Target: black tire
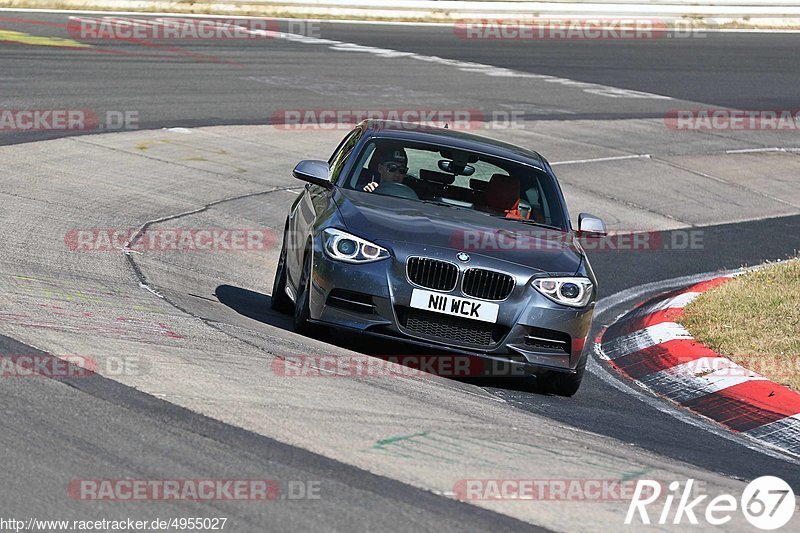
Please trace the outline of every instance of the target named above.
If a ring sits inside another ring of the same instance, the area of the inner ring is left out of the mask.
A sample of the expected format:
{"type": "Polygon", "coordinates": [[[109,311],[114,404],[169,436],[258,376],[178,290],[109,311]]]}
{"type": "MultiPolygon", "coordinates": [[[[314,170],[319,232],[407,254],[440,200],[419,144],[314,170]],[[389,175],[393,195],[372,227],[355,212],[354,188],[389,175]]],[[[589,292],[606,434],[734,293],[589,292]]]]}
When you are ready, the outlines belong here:
{"type": "Polygon", "coordinates": [[[286,293],[287,274],[286,271],[286,240],[284,235],[283,244],[281,250],[272,289],[270,307],[274,310],[283,313],[288,314],[292,313],[294,306],[291,300],[286,293]]]}
{"type": "Polygon", "coordinates": [[[537,378],[539,389],[543,392],[545,392],[560,396],[570,397],[577,393],[581,385],[585,372],[586,363],[587,363],[588,352],[585,350],[580,359],[575,373],[550,372],[537,378]]]}
{"type": "Polygon", "coordinates": [[[294,331],[301,334],[307,335],[311,335],[315,329],[308,321],[310,314],[309,306],[310,292],[311,264],[313,251],[309,249],[305,253],[303,263],[303,269],[300,280],[294,308],[294,331]]]}

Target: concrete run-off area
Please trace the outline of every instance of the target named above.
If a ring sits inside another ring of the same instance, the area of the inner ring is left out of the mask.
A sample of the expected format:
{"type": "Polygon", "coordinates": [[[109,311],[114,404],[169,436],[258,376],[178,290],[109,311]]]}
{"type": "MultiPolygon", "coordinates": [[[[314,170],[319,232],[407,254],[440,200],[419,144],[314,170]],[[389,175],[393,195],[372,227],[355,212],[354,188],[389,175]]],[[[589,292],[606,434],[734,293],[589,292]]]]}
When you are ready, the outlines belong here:
{"type": "MultiPolygon", "coordinates": [[[[643,476],[663,480],[698,479],[709,493],[739,493],[743,483],[675,461],[665,459],[610,438],[567,428],[536,414],[518,410],[479,386],[429,375],[399,376],[288,377],[274,371],[276,359],[292,356],[338,354],[367,357],[292,333],[289,318],[268,311],[268,301],[286,209],[302,183],[291,178],[291,168],[300,159],[327,159],[346,131],[284,131],[267,125],[127,132],[79,137],[0,147],[2,210],[0,214],[0,332],[53,354],[80,354],[96,361],[102,375],[209,417],[453,498],[469,479],[621,480],[643,476]],[[255,248],[214,251],[158,249],[81,251],[70,245],[77,231],[98,228],[151,231],[232,229],[266,231],[255,248]],[[128,357],[138,362],[130,372],[108,363],[128,357]]],[[[603,216],[613,230],[642,231],[698,226],[800,213],[800,186],[795,178],[800,161],[778,132],[743,133],[724,136],[669,130],[658,120],[529,122],[522,128],[482,132],[536,149],[554,164],[574,219],[581,210],[603,216]],[[730,152],[776,147],[783,151],[730,152]]],[[[586,531],[619,527],[628,502],[545,501],[532,505],[500,499],[477,499],[471,503],[557,530],[586,531]],[[593,505],[589,523],[581,505],[593,505]]],[[[743,528],[737,517],[726,527],[743,528]]]]}

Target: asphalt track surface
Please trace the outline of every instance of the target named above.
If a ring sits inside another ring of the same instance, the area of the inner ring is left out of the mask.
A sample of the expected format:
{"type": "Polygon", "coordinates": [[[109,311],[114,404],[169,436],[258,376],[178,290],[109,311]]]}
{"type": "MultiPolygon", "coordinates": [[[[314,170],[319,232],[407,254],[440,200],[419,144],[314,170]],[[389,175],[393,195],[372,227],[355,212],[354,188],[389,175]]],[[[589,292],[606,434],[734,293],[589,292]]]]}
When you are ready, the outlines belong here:
{"type": "MultiPolygon", "coordinates": [[[[11,405],[25,405],[25,411],[3,418],[4,448],[14,454],[4,465],[3,501],[10,510],[35,514],[37,507],[30,498],[41,490],[29,480],[35,470],[56,472],[60,481],[78,477],[82,465],[98,460],[90,454],[74,456],[80,450],[118,449],[118,456],[102,456],[109,466],[122,462],[145,478],[166,465],[208,464],[208,477],[222,476],[222,471],[274,470],[276,477],[321,479],[337,497],[325,500],[324,507],[286,507],[262,512],[222,506],[214,508],[249,529],[266,524],[273,527],[355,529],[513,530],[528,526],[504,516],[450,500],[197,415],[103,378],[59,388],[48,380],[4,383],[3,402],[8,413],[11,405]],[[145,461],[136,457],[138,443],[154,443],[145,461]],[[63,425],[65,413],[82,413],[81,425],[63,425]],[[76,462],[65,468],[65,442],[76,462]],[[36,443],[36,455],[31,449],[20,442],[36,443]]],[[[181,45],[183,51],[145,50],[131,43],[108,43],[105,47],[131,53],[130,57],[0,42],[0,101],[3,107],[123,109],[139,109],[142,128],[265,123],[276,109],[353,106],[348,85],[374,86],[376,97],[358,106],[438,106],[453,99],[452,87],[412,72],[399,72],[388,59],[381,66],[341,69],[334,56],[314,47],[299,50],[288,43],[273,41],[267,51],[261,43],[222,42],[181,45]],[[288,72],[283,86],[265,84],[253,79],[288,72]]],[[[631,43],[530,43],[464,42],[453,38],[451,29],[337,24],[323,23],[321,37],[499,66],[659,94],[712,106],[800,109],[800,62],[798,34],[709,34],[703,39],[670,39],[631,43]]],[[[570,399],[535,394],[509,383],[477,383],[516,406],[571,426],[613,437],[668,457],[742,480],[775,473],[800,490],[800,469],[794,464],[748,450],[738,443],[686,424],[633,398],[589,373],[579,394],[570,399]]],[[[591,257],[604,297],[644,283],[788,257],[800,247],[800,215],[705,228],[704,250],[598,254],[591,257]]],[[[578,103],[525,111],[537,118],[621,118],[662,116],[665,108],[657,103],[609,99],[602,110],[592,110],[578,103]]],[[[64,16],[2,13],[3,17],[27,20],[0,20],[0,29],[64,37],[63,27],[30,24],[30,20],[63,25],[64,16]]],[[[463,88],[462,106],[499,110],[515,100],[463,88]]],[[[0,144],[15,144],[59,136],[65,133],[0,134],[0,144]]],[[[5,337],[0,343],[2,353],[18,353],[21,347],[5,337]]],[[[524,101],[526,87],[510,82],[509,93],[524,101]]],[[[260,309],[243,306],[240,313],[258,315],[260,309]]]]}
{"type": "MultiPolygon", "coordinates": [[[[332,24],[324,26],[326,37],[375,46],[425,53],[434,52],[444,57],[490,64],[514,69],[670,96],[676,99],[701,102],[711,105],[747,109],[796,108],[800,103],[800,97],[793,88],[800,80],[800,60],[794,52],[798,41],[798,34],[729,33],[697,32],[693,36],[671,33],[657,34],[658,38],[636,41],[605,40],[560,42],[551,38],[535,41],[515,40],[501,40],[453,39],[451,28],[431,28],[414,30],[414,39],[408,39],[408,30],[398,27],[376,33],[367,26],[354,26],[332,24]]],[[[615,111],[619,115],[625,115],[624,111],[615,111]]]]}
{"type": "MultiPolygon", "coordinates": [[[[139,110],[140,128],[229,124],[261,124],[270,121],[275,110],[305,108],[352,108],[356,100],[361,107],[407,104],[438,109],[454,103],[452,96],[457,90],[459,108],[476,108],[487,111],[515,109],[532,118],[662,118],[665,109],[651,101],[607,100],[602,107],[572,102],[568,105],[519,106],[531,97],[524,84],[498,80],[505,90],[499,95],[478,84],[472,89],[449,85],[445,79],[395,69],[390,59],[379,65],[350,66],[344,71],[321,59],[320,50],[274,39],[252,41],[226,40],[183,42],[157,42],[150,47],[123,41],[100,42],[94,50],[72,50],[4,44],[2,81],[7,107],[54,104],[70,109],[139,110]],[[264,78],[283,78],[282,83],[265,83],[264,78]]],[[[692,38],[663,38],[639,41],[495,41],[459,39],[450,27],[381,26],[331,23],[311,23],[302,30],[305,35],[486,64],[668,96],[679,100],[740,109],[800,109],[800,60],[796,53],[799,34],[708,33],[692,38]]],[[[0,29],[46,36],[68,37],[66,16],[9,12],[0,17],[0,29]]],[[[54,137],[49,132],[0,136],[0,144],[54,137]]],[[[557,101],[558,86],[535,96],[537,101],[557,101]]]]}

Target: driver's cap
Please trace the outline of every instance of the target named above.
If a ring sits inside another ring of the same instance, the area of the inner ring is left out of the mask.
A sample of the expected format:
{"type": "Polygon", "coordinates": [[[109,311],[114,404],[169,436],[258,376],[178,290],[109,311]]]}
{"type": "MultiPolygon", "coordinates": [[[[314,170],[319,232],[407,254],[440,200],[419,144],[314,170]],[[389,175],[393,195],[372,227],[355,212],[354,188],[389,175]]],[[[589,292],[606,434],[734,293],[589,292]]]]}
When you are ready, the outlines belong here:
{"type": "Polygon", "coordinates": [[[393,162],[399,165],[407,166],[408,160],[404,149],[400,148],[401,149],[396,149],[387,151],[381,158],[381,163],[386,163],[393,162]]]}

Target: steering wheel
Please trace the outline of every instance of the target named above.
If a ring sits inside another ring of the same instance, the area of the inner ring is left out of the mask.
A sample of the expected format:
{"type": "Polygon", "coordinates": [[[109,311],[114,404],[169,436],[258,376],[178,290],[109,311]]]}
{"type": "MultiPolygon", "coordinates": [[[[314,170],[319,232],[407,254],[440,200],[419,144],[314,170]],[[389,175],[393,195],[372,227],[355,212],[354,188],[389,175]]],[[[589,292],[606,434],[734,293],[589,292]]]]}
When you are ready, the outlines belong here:
{"type": "Polygon", "coordinates": [[[373,191],[376,193],[388,196],[398,197],[408,199],[419,200],[419,197],[415,191],[409,186],[400,183],[391,183],[382,183],[373,191]]]}

